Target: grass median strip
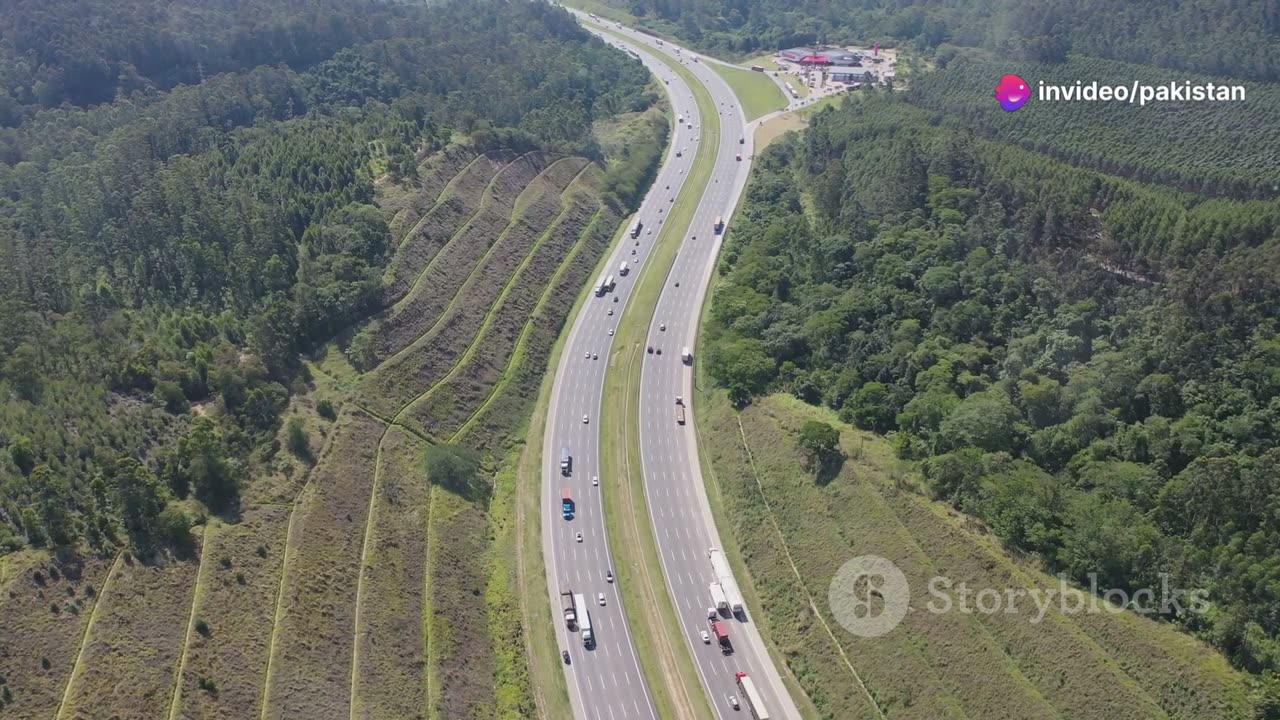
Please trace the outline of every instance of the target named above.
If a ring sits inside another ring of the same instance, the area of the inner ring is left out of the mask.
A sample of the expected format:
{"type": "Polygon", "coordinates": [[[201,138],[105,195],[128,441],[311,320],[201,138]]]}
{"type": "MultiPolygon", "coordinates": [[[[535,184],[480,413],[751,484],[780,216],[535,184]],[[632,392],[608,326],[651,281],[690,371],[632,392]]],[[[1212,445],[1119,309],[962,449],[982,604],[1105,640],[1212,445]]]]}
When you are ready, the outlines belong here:
{"type": "Polygon", "coordinates": [[[601,463],[606,485],[618,491],[604,493],[610,542],[615,558],[615,570],[641,665],[650,682],[655,705],[661,717],[695,718],[712,716],[690,655],[666,586],[645,500],[636,422],[641,365],[648,327],[667,278],[713,170],[721,130],[714,103],[691,72],[658,56],[692,88],[702,118],[701,141],[684,188],[673,205],[647,261],[642,268],[634,291],[616,331],[614,352],[605,381],[601,441],[601,463]]]}
{"type": "Polygon", "coordinates": [[[743,105],[746,120],[750,122],[768,113],[785,108],[787,101],[778,85],[764,73],[753,71],[709,61],[707,65],[723,78],[743,105]]]}

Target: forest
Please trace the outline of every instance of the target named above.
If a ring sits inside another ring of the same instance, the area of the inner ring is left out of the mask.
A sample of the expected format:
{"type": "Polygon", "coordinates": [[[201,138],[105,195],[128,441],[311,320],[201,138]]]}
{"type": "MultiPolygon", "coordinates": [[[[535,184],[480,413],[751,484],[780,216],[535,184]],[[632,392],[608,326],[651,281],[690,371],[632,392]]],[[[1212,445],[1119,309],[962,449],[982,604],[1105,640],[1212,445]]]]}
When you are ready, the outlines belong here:
{"type": "Polygon", "coordinates": [[[889,436],[899,457],[919,463],[933,495],[982,520],[1006,544],[1085,585],[1132,590],[1162,585],[1206,590],[1210,608],[1169,617],[1218,647],[1239,667],[1258,674],[1280,671],[1280,342],[1280,210],[1276,202],[1211,200],[1084,169],[944,123],[899,97],[872,96],[817,113],[806,133],[775,143],[763,154],[721,258],[704,359],[711,374],[741,406],[759,394],[782,392],[835,409],[848,423],[889,436]]]}
{"type": "MultiPolygon", "coordinates": [[[[270,454],[281,411],[308,379],[299,357],[382,307],[382,275],[394,246],[386,222],[372,204],[376,179],[413,182],[419,159],[464,134],[479,151],[502,148],[600,156],[591,123],[651,105],[644,67],[590,38],[566,12],[541,3],[447,2],[426,7],[393,3],[131,2],[119,4],[5,0],[0,35],[0,88],[0,195],[0,425],[0,553],[34,546],[144,549],[184,538],[197,512],[232,512],[255,459],[270,454]]],[[[610,181],[617,203],[630,201],[647,167],[622,167],[610,181]]]]}
{"type": "Polygon", "coordinates": [[[608,0],[609,4],[629,12],[653,30],[670,33],[705,50],[747,55],[812,43],[911,41],[927,50],[946,44],[991,49],[1007,59],[1060,62],[1070,52],[1134,63],[1268,81],[1280,80],[1280,14],[1273,3],[1238,0],[1118,3],[1107,0],[1035,0],[1031,2],[957,3],[861,0],[608,0]]]}

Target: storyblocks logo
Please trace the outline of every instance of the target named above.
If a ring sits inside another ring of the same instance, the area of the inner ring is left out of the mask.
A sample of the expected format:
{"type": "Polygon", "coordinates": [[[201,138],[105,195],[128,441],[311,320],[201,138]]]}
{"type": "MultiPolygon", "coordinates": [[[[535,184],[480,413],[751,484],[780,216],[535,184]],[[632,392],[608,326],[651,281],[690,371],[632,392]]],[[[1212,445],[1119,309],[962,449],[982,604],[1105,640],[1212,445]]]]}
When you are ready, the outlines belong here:
{"type": "Polygon", "coordinates": [[[1205,590],[1189,590],[1173,587],[1167,574],[1159,574],[1160,587],[1129,590],[1100,587],[1097,575],[1090,572],[1087,590],[1072,585],[1065,576],[1059,574],[1057,587],[973,587],[945,576],[935,576],[926,582],[927,600],[922,607],[911,607],[911,587],[903,572],[891,561],[879,556],[869,555],[854,558],[841,566],[829,586],[828,599],[832,614],[844,629],[859,637],[880,637],[893,630],[914,610],[922,609],[934,615],[955,612],[978,615],[1021,615],[1028,624],[1039,625],[1050,613],[1062,616],[1130,612],[1150,616],[1174,617],[1203,612],[1209,607],[1205,590]]]}

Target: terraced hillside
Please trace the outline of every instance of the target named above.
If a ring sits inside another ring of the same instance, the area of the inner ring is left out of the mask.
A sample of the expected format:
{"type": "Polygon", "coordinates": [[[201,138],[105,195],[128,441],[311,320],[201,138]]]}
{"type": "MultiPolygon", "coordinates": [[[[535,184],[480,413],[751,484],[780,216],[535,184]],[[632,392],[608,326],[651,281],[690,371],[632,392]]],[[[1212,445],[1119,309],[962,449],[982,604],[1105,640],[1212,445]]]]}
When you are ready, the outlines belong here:
{"type": "Polygon", "coordinates": [[[1169,626],[1124,611],[1070,612],[1070,606],[1051,603],[1040,622],[1035,602],[1025,596],[1015,612],[934,612],[943,606],[930,589],[930,578],[943,576],[973,593],[1019,589],[1058,590],[1058,579],[1008,555],[980,525],[909,489],[919,479],[909,466],[895,459],[887,441],[840,424],[833,414],[782,395],[769,396],[737,413],[721,390],[699,396],[699,435],[707,448],[719,509],[742,551],[745,568],[759,597],[747,601],[768,610],[766,630],[778,647],[787,648],[786,661],[825,717],[860,718],[1020,717],[1025,718],[1084,717],[1250,718],[1247,683],[1220,655],[1169,626]],[[867,553],[888,558],[904,572],[910,587],[910,609],[903,622],[883,637],[857,637],[843,629],[831,611],[827,589],[843,562],[867,553]],[[797,440],[802,424],[813,418],[839,428],[845,458],[828,482],[817,480],[797,440]]]}
{"type": "Polygon", "coordinates": [[[423,157],[414,182],[378,182],[378,200],[394,233],[394,252],[383,279],[387,310],[363,328],[347,354],[335,347],[314,366],[312,392],[300,395],[283,419],[303,429],[303,448],[281,431],[278,447],[245,485],[237,514],[209,519],[180,556],[50,560],[37,552],[8,556],[0,566],[0,624],[21,630],[0,637],[0,687],[14,690],[2,705],[4,718],[343,718],[527,716],[533,706],[522,653],[510,653],[511,634],[490,632],[498,613],[509,613],[492,571],[487,477],[526,419],[555,339],[621,220],[601,199],[602,172],[585,159],[497,151],[481,153],[463,144],[423,157]],[[423,458],[429,446],[457,443],[476,461],[477,482],[465,488],[431,481],[423,458]]]}

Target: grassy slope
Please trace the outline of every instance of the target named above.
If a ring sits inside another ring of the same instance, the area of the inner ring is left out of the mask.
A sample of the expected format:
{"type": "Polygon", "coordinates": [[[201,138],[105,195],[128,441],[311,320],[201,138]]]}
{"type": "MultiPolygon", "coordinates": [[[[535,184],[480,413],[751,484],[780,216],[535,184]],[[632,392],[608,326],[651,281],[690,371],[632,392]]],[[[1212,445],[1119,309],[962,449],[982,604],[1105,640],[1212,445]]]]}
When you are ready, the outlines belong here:
{"type": "Polygon", "coordinates": [[[678,624],[665,584],[644,497],[644,484],[639,469],[638,429],[635,425],[641,363],[646,332],[664,283],[700,198],[709,182],[720,131],[715,105],[698,81],[678,63],[668,62],[672,70],[682,75],[693,91],[703,119],[700,146],[684,189],[673,206],[636,281],[635,291],[618,325],[605,384],[601,436],[602,483],[616,483],[621,492],[604,493],[614,567],[636,648],[661,717],[709,717],[711,712],[678,624]]]}
{"type": "Polygon", "coordinates": [[[787,105],[787,101],[781,89],[766,74],[715,63],[707,63],[711,68],[724,79],[742,103],[747,121],[752,121],[766,114],[783,108],[787,105]]]}
{"type": "Polygon", "coordinates": [[[0,558],[0,648],[0,674],[4,679],[0,686],[9,691],[9,701],[0,704],[0,717],[54,717],[78,654],[78,650],[112,562],[95,558],[75,558],[68,562],[57,562],[44,551],[26,550],[0,558]]]}
{"type": "Polygon", "coordinates": [[[872,717],[876,708],[856,686],[861,679],[885,714],[896,717],[988,716],[1049,717],[1248,717],[1244,677],[1230,669],[1220,656],[1170,627],[1129,614],[1064,615],[1052,610],[1043,623],[1029,623],[1031,614],[936,614],[926,611],[928,576],[945,575],[972,588],[1055,587],[1057,580],[1007,556],[975,523],[917,495],[914,469],[896,460],[885,440],[840,425],[830,414],[782,395],[763,399],[738,415],[719,390],[696,397],[709,462],[716,472],[719,510],[740,542],[766,614],[768,630],[785,650],[788,663],[826,717],[872,717]],[[830,615],[826,594],[830,579],[843,561],[864,553],[882,554],[899,565],[911,581],[913,614],[883,639],[857,638],[843,631],[830,615]],[[841,427],[847,459],[835,481],[820,487],[802,466],[793,435],[807,418],[818,418],[841,427]]]}

